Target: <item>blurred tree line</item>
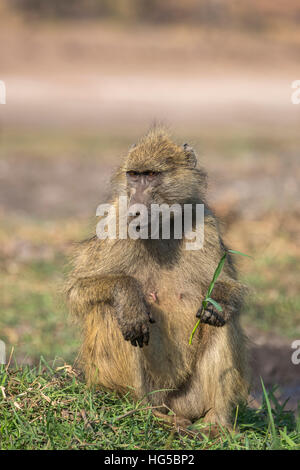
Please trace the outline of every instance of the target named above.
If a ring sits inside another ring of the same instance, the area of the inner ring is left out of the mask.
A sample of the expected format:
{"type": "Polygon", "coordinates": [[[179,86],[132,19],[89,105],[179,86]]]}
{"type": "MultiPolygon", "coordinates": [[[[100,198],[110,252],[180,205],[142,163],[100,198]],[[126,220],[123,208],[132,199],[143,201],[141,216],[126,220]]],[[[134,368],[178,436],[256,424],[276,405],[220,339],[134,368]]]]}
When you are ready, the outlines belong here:
{"type": "Polygon", "coordinates": [[[171,22],[197,23],[202,24],[234,27],[235,26],[244,27],[248,29],[263,29],[271,24],[285,22],[299,23],[300,19],[300,0],[251,0],[247,1],[231,0],[64,0],[5,0],[9,6],[32,18],[41,19],[82,19],[109,18],[124,21],[132,21],[156,23],[171,22]]]}

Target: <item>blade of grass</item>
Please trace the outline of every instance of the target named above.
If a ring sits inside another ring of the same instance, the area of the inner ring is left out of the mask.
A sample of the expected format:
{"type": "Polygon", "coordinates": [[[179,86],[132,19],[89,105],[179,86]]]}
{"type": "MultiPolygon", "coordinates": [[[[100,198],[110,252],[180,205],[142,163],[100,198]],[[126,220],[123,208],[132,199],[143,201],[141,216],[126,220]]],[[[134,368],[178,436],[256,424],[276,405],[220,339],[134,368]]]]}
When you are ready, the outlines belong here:
{"type": "Polygon", "coordinates": [[[209,286],[208,292],[207,293],[206,298],[209,297],[214,287],[214,285],[222,270],[227,256],[227,252],[225,252],[223,256],[222,256],[214,273],[213,278],[209,286]]]}
{"type": "Polygon", "coordinates": [[[208,302],[215,306],[218,311],[221,312],[222,312],[222,308],[220,304],[213,299],[209,297],[207,299],[206,297],[206,302],[208,302]]]}
{"type": "Polygon", "coordinates": [[[190,336],[189,340],[189,344],[191,345],[195,333],[201,321],[201,317],[203,313],[206,308],[208,302],[212,303],[216,307],[218,311],[222,312],[222,307],[213,299],[210,296],[213,290],[215,284],[218,278],[221,273],[225,263],[226,258],[228,253],[237,254],[251,258],[251,256],[235,250],[227,250],[222,256],[218,264],[213,276],[212,280],[210,284],[205,298],[202,303],[202,308],[199,319],[195,325],[190,336]]]}
{"type": "Polygon", "coordinates": [[[268,412],[270,428],[271,428],[271,432],[273,440],[273,448],[278,446],[278,439],[276,431],[275,424],[273,416],[269,398],[263,382],[262,378],[260,377],[261,382],[263,391],[263,393],[267,408],[268,412]]]}
{"type": "Polygon", "coordinates": [[[246,257],[253,259],[253,257],[247,254],[243,253],[239,251],[228,249],[228,252],[234,254],[236,254],[246,257]]]}

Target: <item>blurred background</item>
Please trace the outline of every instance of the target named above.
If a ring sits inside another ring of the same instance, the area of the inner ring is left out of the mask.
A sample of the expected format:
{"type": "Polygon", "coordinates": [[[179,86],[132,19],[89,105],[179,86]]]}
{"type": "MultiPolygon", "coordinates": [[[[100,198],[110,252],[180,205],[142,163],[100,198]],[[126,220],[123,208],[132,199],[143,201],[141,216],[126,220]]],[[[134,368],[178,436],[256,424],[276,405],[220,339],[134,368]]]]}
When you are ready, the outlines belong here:
{"type": "Polygon", "coordinates": [[[296,0],[254,0],[247,2],[220,0],[85,0],[53,1],[41,0],[0,0],[0,79],[6,83],[6,105],[0,105],[0,336],[21,364],[36,364],[41,355],[48,361],[58,356],[72,363],[75,359],[79,343],[79,332],[70,323],[60,291],[74,243],[94,233],[93,218],[98,204],[104,201],[109,191],[109,175],[127,150],[152,123],[159,121],[166,125],[178,143],[187,142],[197,150],[200,162],[209,173],[209,200],[217,215],[221,218],[225,240],[231,248],[250,254],[255,260],[238,259],[242,279],[253,288],[242,320],[250,338],[255,392],[261,374],[267,386],[279,384],[278,394],[283,398],[290,396],[290,406],[295,408],[300,395],[300,366],[291,364],[292,341],[300,339],[299,244],[300,188],[299,184],[300,106],[291,104],[292,82],[300,78],[300,3],[296,0]]]}

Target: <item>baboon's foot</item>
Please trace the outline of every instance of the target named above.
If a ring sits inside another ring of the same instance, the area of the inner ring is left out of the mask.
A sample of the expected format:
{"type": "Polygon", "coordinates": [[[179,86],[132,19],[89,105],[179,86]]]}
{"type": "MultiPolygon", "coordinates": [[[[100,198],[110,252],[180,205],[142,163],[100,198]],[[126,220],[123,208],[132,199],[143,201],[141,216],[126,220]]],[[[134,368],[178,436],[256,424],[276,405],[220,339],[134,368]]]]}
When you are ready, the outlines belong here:
{"type": "Polygon", "coordinates": [[[219,425],[214,423],[210,424],[208,423],[204,423],[201,425],[193,423],[188,429],[189,432],[194,432],[192,433],[196,434],[200,439],[203,435],[210,439],[214,439],[220,436],[221,434],[221,429],[219,425]]]}
{"type": "Polygon", "coordinates": [[[230,425],[222,426],[214,416],[206,416],[201,420],[194,422],[182,416],[174,415],[169,415],[153,408],[152,413],[158,418],[175,429],[179,434],[183,435],[187,435],[192,438],[197,437],[198,439],[202,439],[204,434],[208,439],[213,439],[217,438],[221,435],[223,430],[233,431],[230,425]]]}
{"type": "Polygon", "coordinates": [[[162,420],[166,423],[170,425],[175,427],[177,429],[186,429],[193,424],[192,423],[189,419],[188,419],[181,416],[173,415],[169,415],[155,409],[153,409],[152,412],[156,417],[162,420]]]}
{"type": "Polygon", "coordinates": [[[152,412],[156,417],[160,419],[165,423],[174,428],[180,435],[185,436],[189,436],[190,438],[194,438],[203,439],[203,435],[211,439],[217,438],[220,434],[221,430],[218,424],[202,423],[206,426],[201,426],[194,423],[188,419],[184,417],[175,415],[168,415],[160,411],[156,410],[152,410],[152,412]]]}
{"type": "Polygon", "coordinates": [[[209,410],[198,423],[201,425],[205,426],[201,429],[199,425],[200,432],[202,432],[206,435],[210,435],[211,437],[215,437],[220,436],[222,432],[226,431],[230,432],[232,431],[232,427],[226,417],[221,417],[217,414],[216,414],[214,410],[209,410]]]}

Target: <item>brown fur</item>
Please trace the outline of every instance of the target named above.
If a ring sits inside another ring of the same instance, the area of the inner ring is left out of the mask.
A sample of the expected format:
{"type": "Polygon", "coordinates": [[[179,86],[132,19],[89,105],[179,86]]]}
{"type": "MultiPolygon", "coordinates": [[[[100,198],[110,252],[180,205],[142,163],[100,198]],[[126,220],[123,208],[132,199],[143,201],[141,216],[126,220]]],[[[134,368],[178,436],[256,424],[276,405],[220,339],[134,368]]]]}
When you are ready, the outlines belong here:
{"type": "Polygon", "coordinates": [[[153,197],[153,202],[169,204],[191,202],[205,203],[205,238],[203,250],[189,251],[184,249],[185,240],[100,240],[95,237],[81,244],[77,250],[74,269],[66,285],[71,313],[80,321],[83,331],[83,343],[81,351],[81,360],[88,384],[94,384],[123,393],[130,389],[134,397],[141,398],[145,396],[155,405],[166,404],[177,415],[193,421],[203,416],[205,421],[229,426],[232,407],[240,401],[247,398],[248,389],[245,338],[239,324],[239,313],[242,303],[244,288],[236,279],[235,270],[229,258],[211,296],[223,306],[223,314],[218,314],[210,309],[194,336],[193,344],[189,346],[189,337],[196,321],[196,317],[216,267],[225,249],[214,217],[205,202],[206,179],[204,171],[195,167],[197,159],[191,148],[186,145],[181,147],[172,142],[163,131],[155,129],[149,133],[133,148],[112,180],[114,191],[112,202],[117,208],[119,195],[127,195],[126,170],[152,170],[162,172],[163,178],[153,197]],[[140,349],[129,342],[140,336],[146,344],[149,333],[149,344],[140,349]],[[149,321],[149,314],[156,321],[152,325],[149,321]],[[214,315],[223,317],[215,321],[214,315]]]}

